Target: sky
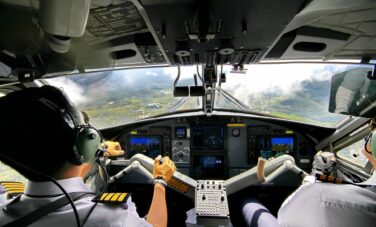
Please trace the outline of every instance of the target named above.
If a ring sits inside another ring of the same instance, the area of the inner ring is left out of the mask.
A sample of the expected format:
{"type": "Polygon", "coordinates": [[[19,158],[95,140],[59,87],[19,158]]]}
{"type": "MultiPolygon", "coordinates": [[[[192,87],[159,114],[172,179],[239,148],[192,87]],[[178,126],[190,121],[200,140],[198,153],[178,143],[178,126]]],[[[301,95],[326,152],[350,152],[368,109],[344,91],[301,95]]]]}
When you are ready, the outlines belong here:
{"type": "MultiPolygon", "coordinates": [[[[348,65],[342,64],[335,65],[321,64],[262,64],[258,65],[252,65],[246,66],[247,74],[238,74],[232,73],[228,74],[226,83],[221,85],[223,88],[231,91],[236,91],[235,96],[239,98],[244,94],[251,92],[254,93],[275,90],[286,92],[290,92],[294,90],[300,89],[300,85],[302,81],[311,80],[329,80],[331,76],[348,68],[348,65]]],[[[74,103],[79,104],[92,100],[89,97],[85,96],[82,88],[68,77],[59,77],[50,80],[54,85],[61,88],[67,92],[74,103]]],[[[158,76],[161,72],[171,80],[175,80],[178,72],[177,67],[165,67],[163,68],[150,68],[134,70],[133,73],[137,71],[143,71],[145,78],[158,76]]],[[[193,86],[193,74],[196,74],[196,66],[186,66],[181,68],[180,81],[189,79],[193,86]]],[[[131,84],[137,82],[140,76],[129,76],[117,77],[118,83],[122,83],[131,84]]],[[[231,66],[224,67],[224,72],[231,72],[231,66]]],[[[123,74],[122,69],[113,74],[123,74]]],[[[178,83],[178,85],[182,85],[182,82],[178,83]]]]}
{"type": "Polygon", "coordinates": [[[63,90],[68,95],[70,99],[75,105],[79,105],[87,102],[91,100],[91,98],[84,95],[84,91],[82,87],[69,78],[69,76],[61,76],[63,77],[58,77],[51,79],[47,81],[52,85],[57,87],[63,90]]]}

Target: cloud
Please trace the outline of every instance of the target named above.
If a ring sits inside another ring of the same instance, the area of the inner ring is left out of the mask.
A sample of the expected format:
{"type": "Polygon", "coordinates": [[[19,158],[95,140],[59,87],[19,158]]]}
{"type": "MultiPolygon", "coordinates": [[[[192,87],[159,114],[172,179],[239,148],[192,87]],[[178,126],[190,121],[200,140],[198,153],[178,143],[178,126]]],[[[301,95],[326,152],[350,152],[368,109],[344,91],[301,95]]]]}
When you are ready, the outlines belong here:
{"type": "MultiPolygon", "coordinates": [[[[180,78],[183,79],[192,79],[193,81],[193,75],[198,73],[197,72],[196,66],[181,66],[180,69],[181,69],[180,78]]],[[[164,67],[163,70],[164,74],[167,75],[174,80],[176,79],[178,72],[178,68],[176,67],[164,67]]],[[[201,66],[199,66],[200,73],[201,75],[201,66]]]]}
{"type": "MultiPolygon", "coordinates": [[[[260,93],[282,93],[287,94],[302,90],[302,83],[305,81],[323,81],[330,80],[333,75],[339,72],[343,72],[350,67],[347,65],[338,65],[316,64],[273,64],[263,65],[253,65],[245,66],[248,70],[246,74],[239,74],[227,73],[227,83],[222,84],[222,88],[228,91],[237,98],[246,103],[247,103],[249,95],[260,93]]],[[[224,71],[228,72],[232,69],[229,67],[225,67],[224,71]]]]}
{"type": "Polygon", "coordinates": [[[158,75],[155,71],[149,70],[151,71],[147,71],[146,70],[145,75],[152,76],[158,76],[158,75]]]}
{"type": "Polygon", "coordinates": [[[72,102],[76,105],[78,105],[86,103],[90,101],[89,97],[85,95],[85,92],[83,88],[68,77],[59,77],[57,78],[49,79],[48,82],[49,84],[59,88],[63,90],[69,97],[72,102]]]}

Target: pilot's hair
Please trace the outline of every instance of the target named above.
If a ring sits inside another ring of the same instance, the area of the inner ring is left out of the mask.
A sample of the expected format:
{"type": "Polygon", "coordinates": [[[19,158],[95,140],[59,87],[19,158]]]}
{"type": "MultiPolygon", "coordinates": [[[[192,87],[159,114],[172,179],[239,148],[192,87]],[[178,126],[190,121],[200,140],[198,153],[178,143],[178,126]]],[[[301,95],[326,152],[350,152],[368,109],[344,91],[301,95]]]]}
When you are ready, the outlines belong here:
{"type": "Polygon", "coordinates": [[[35,181],[45,181],[46,179],[34,174],[28,170],[17,165],[12,160],[45,174],[52,176],[58,173],[64,165],[73,156],[73,149],[74,137],[73,130],[63,123],[61,116],[39,100],[44,99],[48,100],[62,109],[74,108],[63,92],[57,88],[50,86],[44,86],[40,88],[29,88],[22,90],[13,92],[4,97],[0,98],[0,152],[0,160],[16,170],[30,180],[35,181]]]}

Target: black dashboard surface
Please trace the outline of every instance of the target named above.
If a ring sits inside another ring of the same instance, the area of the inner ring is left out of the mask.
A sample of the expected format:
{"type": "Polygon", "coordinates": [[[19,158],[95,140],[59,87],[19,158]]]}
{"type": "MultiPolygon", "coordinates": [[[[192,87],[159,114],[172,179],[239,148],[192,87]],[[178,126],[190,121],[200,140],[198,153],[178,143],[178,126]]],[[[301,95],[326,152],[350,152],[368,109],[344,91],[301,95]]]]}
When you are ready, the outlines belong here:
{"type": "Polygon", "coordinates": [[[157,155],[168,156],[174,161],[179,171],[195,179],[227,179],[243,172],[255,166],[259,157],[270,158],[285,154],[293,156],[298,166],[304,170],[310,171],[314,152],[315,141],[303,131],[296,131],[294,127],[290,128],[282,124],[261,119],[246,118],[226,116],[193,116],[167,119],[140,124],[125,128],[118,133],[117,138],[125,152],[124,158],[129,158],[138,152],[155,159],[157,155]]]}

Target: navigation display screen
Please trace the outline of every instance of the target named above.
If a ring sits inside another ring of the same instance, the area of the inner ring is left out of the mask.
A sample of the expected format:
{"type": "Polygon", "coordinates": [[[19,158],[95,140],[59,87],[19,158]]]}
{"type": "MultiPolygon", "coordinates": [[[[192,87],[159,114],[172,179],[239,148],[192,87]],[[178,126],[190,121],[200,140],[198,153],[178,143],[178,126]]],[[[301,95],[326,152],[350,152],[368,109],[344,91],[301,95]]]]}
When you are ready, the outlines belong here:
{"type": "Polygon", "coordinates": [[[192,128],[193,146],[194,149],[205,150],[220,150],[224,149],[224,127],[206,126],[204,127],[196,127],[192,128]]]}
{"type": "Polygon", "coordinates": [[[144,136],[142,137],[137,136],[133,137],[129,137],[128,140],[128,156],[129,158],[138,153],[144,154],[145,155],[154,159],[155,158],[159,155],[161,154],[161,137],[157,136],[144,136]]]}
{"type": "Polygon", "coordinates": [[[193,170],[194,172],[193,177],[197,179],[224,179],[225,177],[225,163],[224,156],[222,155],[196,155],[198,156],[194,156],[193,163],[194,167],[193,170]]]}
{"type": "Polygon", "coordinates": [[[176,127],[175,130],[175,138],[181,139],[185,139],[187,136],[187,128],[185,127],[176,127]]]}
{"type": "Polygon", "coordinates": [[[278,152],[289,153],[293,152],[294,144],[294,138],[292,137],[272,137],[271,140],[271,150],[275,152],[278,152]]]}

